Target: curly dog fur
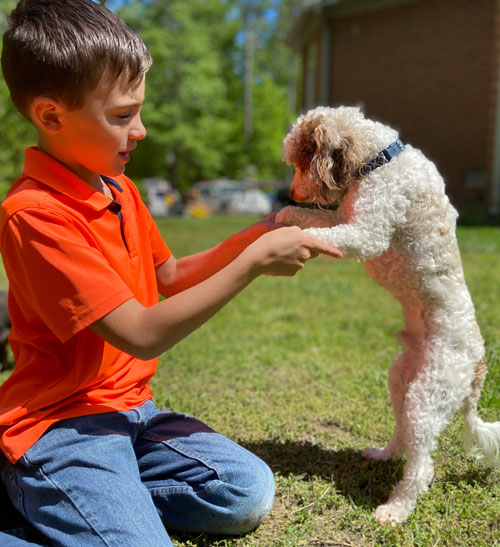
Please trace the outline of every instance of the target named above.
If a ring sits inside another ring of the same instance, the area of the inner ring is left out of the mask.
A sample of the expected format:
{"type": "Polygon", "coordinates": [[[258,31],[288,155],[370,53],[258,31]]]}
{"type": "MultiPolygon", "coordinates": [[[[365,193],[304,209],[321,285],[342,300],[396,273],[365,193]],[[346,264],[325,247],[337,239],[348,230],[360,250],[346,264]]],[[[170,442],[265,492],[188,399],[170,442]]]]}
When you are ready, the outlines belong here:
{"type": "Polygon", "coordinates": [[[433,163],[409,144],[401,154],[362,178],[355,178],[353,172],[399,137],[394,129],[366,118],[358,108],[346,107],[333,108],[319,107],[300,117],[286,138],[284,144],[284,160],[296,167],[290,195],[295,201],[314,202],[321,206],[339,203],[338,210],[332,211],[287,207],[278,212],[277,222],[297,225],[340,249],[345,255],[362,261],[369,275],[380,285],[390,291],[401,304],[406,328],[398,335],[404,350],[391,367],[388,381],[395,419],[395,431],[387,447],[366,449],[364,455],[381,461],[407,456],[404,475],[389,500],[376,509],[374,516],[380,523],[404,522],[415,507],[417,496],[428,489],[434,473],[431,453],[437,447],[437,438],[460,408],[464,416],[464,440],[466,448],[488,465],[499,463],[500,423],[485,423],[477,415],[477,404],[486,373],[484,345],[476,319],[474,307],[465,282],[455,231],[457,214],[446,196],[444,182],[433,163]]]}

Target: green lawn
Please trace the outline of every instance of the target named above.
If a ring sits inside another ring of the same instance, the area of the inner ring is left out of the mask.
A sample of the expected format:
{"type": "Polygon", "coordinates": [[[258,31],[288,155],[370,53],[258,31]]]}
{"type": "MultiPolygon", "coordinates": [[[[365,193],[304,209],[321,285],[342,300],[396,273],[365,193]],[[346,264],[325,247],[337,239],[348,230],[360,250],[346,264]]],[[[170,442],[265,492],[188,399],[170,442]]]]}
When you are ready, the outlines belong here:
{"type": "MultiPolygon", "coordinates": [[[[193,414],[266,459],[275,473],[277,488],[274,508],[270,516],[258,530],[242,538],[174,537],[181,546],[346,546],[397,545],[408,546],[500,546],[500,481],[497,472],[482,469],[472,460],[465,457],[460,442],[461,418],[457,417],[442,436],[435,458],[436,475],[429,494],[422,496],[408,523],[392,528],[378,526],[369,516],[377,505],[386,500],[402,472],[403,462],[379,463],[365,461],[360,454],[365,446],[384,445],[391,437],[393,422],[386,384],[388,368],[400,350],[394,334],[403,326],[398,304],[368,278],[360,264],[349,260],[333,261],[320,256],[293,278],[261,277],[204,326],[160,358],[159,371],[152,383],[158,405],[193,414]]],[[[486,342],[489,373],[480,404],[481,415],[490,420],[500,420],[500,287],[497,281],[500,264],[500,228],[460,228],[459,235],[466,276],[486,342]]],[[[212,218],[200,220],[165,219],[158,224],[177,257],[209,247],[249,223],[248,218],[212,218]]]]}

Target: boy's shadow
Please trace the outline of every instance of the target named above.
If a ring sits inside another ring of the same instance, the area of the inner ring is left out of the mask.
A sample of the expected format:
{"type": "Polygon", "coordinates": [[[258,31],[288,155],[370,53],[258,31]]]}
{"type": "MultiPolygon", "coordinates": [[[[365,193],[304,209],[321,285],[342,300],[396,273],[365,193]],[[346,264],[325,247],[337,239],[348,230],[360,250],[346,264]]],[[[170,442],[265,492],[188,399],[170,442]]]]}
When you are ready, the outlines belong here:
{"type": "Polygon", "coordinates": [[[364,459],[360,451],[353,449],[329,450],[307,441],[275,441],[240,442],[240,444],[264,460],[274,472],[284,476],[294,475],[303,477],[307,480],[311,480],[316,477],[332,482],[338,492],[357,506],[372,510],[388,499],[395,485],[402,477],[404,465],[404,460],[381,462],[364,459]]]}

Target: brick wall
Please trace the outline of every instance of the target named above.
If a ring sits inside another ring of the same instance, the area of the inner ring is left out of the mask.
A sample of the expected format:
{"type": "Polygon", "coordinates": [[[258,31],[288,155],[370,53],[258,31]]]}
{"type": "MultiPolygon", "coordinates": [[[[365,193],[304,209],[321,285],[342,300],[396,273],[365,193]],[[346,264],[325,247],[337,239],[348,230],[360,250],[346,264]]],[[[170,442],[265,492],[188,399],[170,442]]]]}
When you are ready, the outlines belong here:
{"type": "Polygon", "coordinates": [[[483,212],[487,211],[492,154],[497,85],[498,55],[498,34],[495,29],[499,25],[497,0],[417,0],[413,3],[332,20],[331,87],[331,104],[362,104],[367,115],[398,128],[403,139],[422,149],[437,165],[446,180],[449,195],[456,206],[464,212],[475,203],[483,212]]]}

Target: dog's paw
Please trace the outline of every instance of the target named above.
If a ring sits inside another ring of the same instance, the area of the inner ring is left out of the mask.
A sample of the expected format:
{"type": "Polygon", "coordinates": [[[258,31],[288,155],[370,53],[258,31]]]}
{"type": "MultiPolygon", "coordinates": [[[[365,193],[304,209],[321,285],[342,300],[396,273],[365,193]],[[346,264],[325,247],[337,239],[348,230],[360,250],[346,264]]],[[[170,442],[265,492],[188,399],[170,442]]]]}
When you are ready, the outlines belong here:
{"type": "Polygon", "coordinates": [[[394,458],[395,456],[392,450],[387,447],[382,449],[380,448],[371,447],[364,450],[362,456],[366,459],[370,459],[380,461],[388,461],[394,458]]]}
{"type": "Polygon", "coordinates": [[[389,525],[393,527],[397,525],[406,521],[409,515],[410,511],[405,507],[400,505],[390,504],[389,503],[384,505],[380,505],[373,514],[373,518],[381,525],[389,525]]]}

